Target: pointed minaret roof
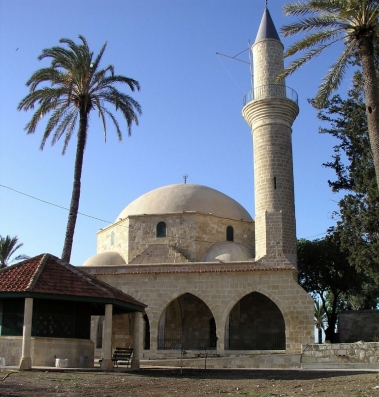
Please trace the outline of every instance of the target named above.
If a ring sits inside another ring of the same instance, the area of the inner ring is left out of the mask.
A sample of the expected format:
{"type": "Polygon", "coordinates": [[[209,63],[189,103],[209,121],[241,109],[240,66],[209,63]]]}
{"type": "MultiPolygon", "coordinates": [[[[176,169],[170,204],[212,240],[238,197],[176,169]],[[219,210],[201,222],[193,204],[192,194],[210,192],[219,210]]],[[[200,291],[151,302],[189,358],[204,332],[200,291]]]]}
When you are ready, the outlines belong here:
{"type": "Polygon", "coordinates": [[[268,8],[266,8],[263,15],[258,32],[256,38],[255,43],[256,43],[261,40],[268,39],[274,39],[280,41],[280,39],[269,11],[268,8]]]}

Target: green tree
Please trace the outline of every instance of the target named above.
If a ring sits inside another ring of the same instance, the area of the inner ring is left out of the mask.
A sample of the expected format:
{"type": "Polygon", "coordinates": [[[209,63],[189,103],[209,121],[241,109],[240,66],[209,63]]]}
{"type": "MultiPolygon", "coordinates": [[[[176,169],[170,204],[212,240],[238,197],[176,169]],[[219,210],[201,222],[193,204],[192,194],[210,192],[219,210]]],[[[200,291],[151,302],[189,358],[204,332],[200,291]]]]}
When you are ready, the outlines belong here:
{"type": "Polygon", "coordinates": [[[53,146],[63,135],[65,135],[62,155],[65,153],[68,144],[78,122],[77,142],[72,195],[62,255],[62,261],[70,262],[72,246],[79,205],[84,150],[86,145],[90,111],[96,110],[102,123],[105,141],[107,131],[106,116],[110,118],[116,129],[119,141],[122,141],[122,133],[119,125],[114,115],[103,104],[108,103],[114,106],[116,111],[120,110],[127,123],[129,136],[134,121],[138,126],[138,117],[141,113],[141,107],[137,101],[117,89],[118,84],[126,84],[132,91],[141,89],[136,80],[114,73],[114,68],[111,64],[105,68],[100,68],[100,62],[106,48],[107,42],[103,46],[95,58],[84,37],[78,36],[82,43],[77,44],[69,39],[61,39],[60,43],[66,44],[68,48],[59,46],[45,49],[37,59],[42,60],[46,58],[51,59],[51,66],[36,71],[26,83],[30,90],[29,94],[18,104],[18,110],[28,110],[37,108],[28,124],[25,128],[28,134],[34,133],[38,124],[46,114],[51,113],[46,126],[40,147],[42,151],[47,140],[54,131],[51,142],[53,146]]]}
{"type": "Polygon", "coordinates": [[[325,328],[325,324],[327,321],[327,319],[325,311],[319,300],[315,300],[314,303],[314,316],[315,326],[318,331],[318,343],[321,344],[322,342],[322,332],[325,328]]]}
{"type": "Polygon", "coordinates": [[[18,243],[18,236],[12,237],[11,238],[8,234],[5,238],[0,235],[0,268],[4,268],[14,261],[17,261],[30,258],[29,256],[21,254],[16,257],[12,259],[11,258],[15,252],[23,246],[23,243],[18,243]]]}
{"type": "Polygon", "coordinates": [[[304,64],[321,53],[327,48],[338,42],[342,42],[345,47],[324,78],[319,88],[315,101],[316,106],[321,107],[325,104],[330,95],[340,85],[349,62],[353,59],[359,59],[363,74],[363,82],[368,124],[369,135],[376,173],[377,189],[379,185],[379,99],[378,84],[375,63],[375,44],[378,37],[379,23],[379,0],[310,0],[286,4],[284,8],[286,16],[297,16],[301,18],[296,22],[282,27],[282,34],[286,37],[299,33],[307,33],[305,37],[291,45],[285,53],[285,58],[303,51],[306,53],[291,64],[278,78],[282,78],[292,73],[304,64]]]}
{"type": "MultiPolygon", "coordinates": [[[[328,182],[333,192],[347,192],[339,201],[339,210],[334,215],[337,220],[337,224],[333,229],[337,231],[341,241],[341,246],[346,252],[350,264],[354,266],[360,271],[368,273],[378,284],[379,278],[379,194],[375,179],[375,172],[372,153],[370,147],[364,99],[361,87],[361,75],[356,73],[353,87],[349,92],[348,99],[344,100],[338,95],[333,97],[318,114],[318,119],[328,123],[328,127],[319,129],[321,133],[329,134],[336,138],[338,142],[334,147],[333,160],[323,165],[334,170],[336,174],[336,180],[328,182]]],[[[367,288],[367,300],[375,299],[376,294],[375,289],[368,283],[367,288]]],[[[368,306],[367,302],[358,303],[359,298],[355,306],[368,306]]]]}
{"type": "Polygon", "coordinates": [[[348,262],[346,254],[341,249],[338,233],[332,235],[328,235],[323,239],[319,239],[311,241],[304,239],[298,240],[298,263],[299,283],[305,290],[313,296],[314,300],[320,300],[327,319],[327,323],[328,327],[325,331],[325,336],[327,340],[334,341],[335,329],[339,311],[345,307],[345,297],[351,295],[358,295],[362,294],[362,286],[367,280],[367,276],[362,272],[360,273],[352,266],[348,262]]]}

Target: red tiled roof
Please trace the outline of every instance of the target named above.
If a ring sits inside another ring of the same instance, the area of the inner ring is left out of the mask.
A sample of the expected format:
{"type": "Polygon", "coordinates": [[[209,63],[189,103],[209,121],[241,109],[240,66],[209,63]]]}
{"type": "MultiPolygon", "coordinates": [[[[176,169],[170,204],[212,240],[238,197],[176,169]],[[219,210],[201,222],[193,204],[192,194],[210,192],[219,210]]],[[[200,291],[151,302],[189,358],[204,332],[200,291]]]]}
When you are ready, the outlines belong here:
{"type": "Polygon", "coordinates": [[[92,298],[94,302],[98,299],[116,300],[143,308],[147,306],[123,292],[67,263],[50,254],[42,254],[11,266],[0,270],[0,295],[4,292],[62,295],[62,299],[69,296],[92,298]]]}

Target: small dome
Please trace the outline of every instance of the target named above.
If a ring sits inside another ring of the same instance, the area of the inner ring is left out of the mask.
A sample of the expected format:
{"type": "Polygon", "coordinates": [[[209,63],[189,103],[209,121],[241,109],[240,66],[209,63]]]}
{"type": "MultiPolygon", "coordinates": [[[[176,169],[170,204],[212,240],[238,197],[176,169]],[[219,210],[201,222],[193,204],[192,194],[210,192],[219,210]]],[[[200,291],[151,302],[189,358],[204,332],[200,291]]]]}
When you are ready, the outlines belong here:
{"type": "Polygon", "coordinates": [[[95,255],[91,257],[84,262],[82,266],[91,267],[107,266],[111,266],[124,265],[126,264],[124,259],[122,257],[118,252],[104,252],[95,255]]]}
{"type": "Polygon", "coordinates": [[[116,220],[123,219],[131,215],[176,213],[186,211],[194,211],[204,213],[209,213],[226,218],[236,219],[240,220],[253,221],[248,212],[237,202],[228,196],[214,189],[205,186],[193,184],[175,184],[162,187],[151,191],[141,196],[128,205],[120,214],[116,220]]]}
{"type": "Polygon", "coordinates": [[[200,262],[233,262],[248,261],[254,259],[254,254],[252,250],[240,244],[233,242],[220,242],[212,245],[206,252],[201,259],[200,262]]]}

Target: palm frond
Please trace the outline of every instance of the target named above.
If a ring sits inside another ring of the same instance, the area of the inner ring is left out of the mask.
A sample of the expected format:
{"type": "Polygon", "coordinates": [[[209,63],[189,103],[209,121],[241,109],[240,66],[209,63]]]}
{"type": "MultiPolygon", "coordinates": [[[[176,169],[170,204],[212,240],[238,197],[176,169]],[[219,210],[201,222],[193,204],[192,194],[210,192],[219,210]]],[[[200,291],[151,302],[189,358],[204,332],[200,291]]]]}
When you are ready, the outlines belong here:
{"type": "Polygon", "coordinates": [[[314,13],[335,13],[343,10],[346,6],[346,0],[313,0],[305,2],[288,3],[283,6],[284,12],[286,16],[293,16],[304,15],[314,13]]]}
{"type": "Polygon", "coordinates": [[[12,237],[8,235],[5,237],[0,236],[0,268],[5,267],[15,260],[27,259],[29,257],[25,255],[20,255],[15,258],[11,260],[12,255],[20,248],[23,246],[23,243],[18,243],[18,236],[12,237]]]}
{"type": "Polygon", "coordinates": [[[126,84],[128,85],[130,89],[134,92],[135,89],[140,90],[140,86],[139,82],[131,78],[119,75],[114,75],[112,76],[108,76],[103,78],[102,81],[99,81],[98,86],[94,87],[94,89],[90,91],[92,92],[90,93],[102,90],[117,83],[126,84]]]}
{"type": "MultiPolygon", "coordinates": [[[[102,112],[103,112],[108,115],[108,116],[112,121],[116,129],[117,134],[119,142],[120,141],[122,141],[122,134],[119,124],[113,114],[109,111],[106,108],[102,107],[102,112]]],[[[131,135],[131,131],[130,128],[128,128],[128,133],[129,137],[131,135]]],[[[128,127],[129,127],[129,123],[128,122],[128,127]]]]}
{"type": "Polygon", "coordinates": [[[303,65],[310,61],[312,58],[316,57],[321,53],[327,48],[333,44],[333,42],[327,44],[321,45],[316,48],[311,50],[304,55],[300,58],[292,62],[289,67],[283,70],[277,77],[277,81],[281,81],[282,80],[293,73],[299,68],[303,65]]]}
{"type": "Polygon", "coordinates": [[[280,30],[283,37],[288,37],[298,33],[307,32],[314,30],[319,30],[327,28],[339,28],[341,24],[340,20],[334,16],[328,16],[321,16],[302,19],[296,22],[286,25],[282,26],[280,30]]]}
{"type": "Polygon", "coordinates": [[[284,58],[291,56],[299,52],[313,47],[316,45],[324,44],[327,40],[333,40],[336,36],[338,37],[341,33],[340,29],[331,29],[309,35],[303,39],[298,41],[289,47],[285,53],[284,58]]]}
{"type": "Polygon", "coordinates": [[[337,89],[341,83],[345,73],[348,64],[348,60],[352,53],[355,47],[355,43],[351,42],[350,44],[346,46],[344,50],[337,60],[332,66],[323,80],[318,90],[318,92],[315,98],[315,106],[319,108],[325,105],[331,93],[337,89]]]}

